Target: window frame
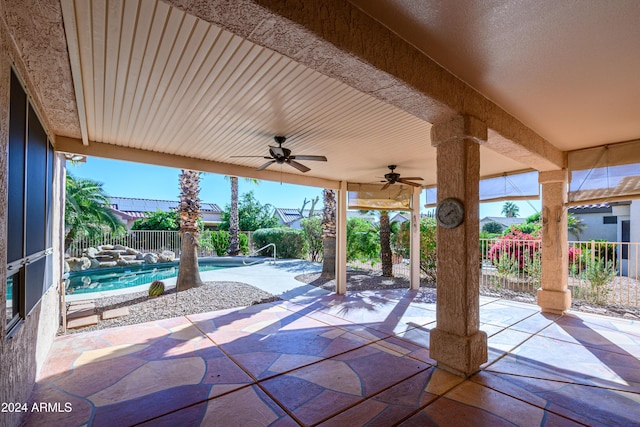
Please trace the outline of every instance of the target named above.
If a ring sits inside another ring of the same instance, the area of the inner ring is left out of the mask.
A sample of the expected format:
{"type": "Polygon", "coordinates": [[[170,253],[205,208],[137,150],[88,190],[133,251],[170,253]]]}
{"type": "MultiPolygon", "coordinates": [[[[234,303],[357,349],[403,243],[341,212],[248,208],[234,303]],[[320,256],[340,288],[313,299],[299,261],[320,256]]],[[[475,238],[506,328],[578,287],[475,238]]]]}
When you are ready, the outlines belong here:
{"type": "Polygon", "coordinates": [[[6,266],[6,284],[12,276],[17,278],[17,283],[12,284],[12,315],[7,314],[5,325],[6,337],[10,339],[34,308],[38,305],[46,291],[53,285],[52,263],[50,258],[53,254],[52,243],[53,188],[55,176],[54,169],[55,150],[26,89],[17,72],[11,67],[10,84],[10,110],[8,151],[9,167],[13,166],[11,173],[7,173],[8,207],[13,197],[21,208],[21,213],[17,214],[17,208],[9,216],[6,223],[8,241],[22,241],[21,245],[16,245],[7,251],[6,266]],[[11,165],[12,152],[18,160],[11,165]]]}

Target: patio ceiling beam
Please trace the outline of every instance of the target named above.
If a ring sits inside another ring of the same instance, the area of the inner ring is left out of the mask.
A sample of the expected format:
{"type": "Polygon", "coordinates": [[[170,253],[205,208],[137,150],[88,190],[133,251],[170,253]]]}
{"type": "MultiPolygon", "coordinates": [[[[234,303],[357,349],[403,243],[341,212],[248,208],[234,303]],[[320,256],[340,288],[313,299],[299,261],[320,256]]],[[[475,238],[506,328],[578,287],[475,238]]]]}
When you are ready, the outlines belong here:
{"type": "Polygon", "coordinates": [[[556,170],[565,166],[564,153],[505,111],[378,22],[350,3],[343,0],[239,0],[232,3],[221,0],[186,1],[182,0],[162,0],[169,4],[247,39],[252,42],[285,55],[310,68],[341,81],[361,91],[432,123],[444,122],[459,114],[474,116],[492,129],[486,146],[538,170],[556,170]]]}
{"type": "Polygon", "coordinates": [[[81,139],[58,136],[55,139],[55,150],[61,152],[119,160],[135,162],[181,169],[187,169],[218,174],[251,178],[263,180],[308,186],[320,188],[339,189],[340,185],[338,181],[301,175],[265,170],[257,172],[255,168],[193,158],[164,153],[138,149],[91,141],[86,146],[81,139]]]}

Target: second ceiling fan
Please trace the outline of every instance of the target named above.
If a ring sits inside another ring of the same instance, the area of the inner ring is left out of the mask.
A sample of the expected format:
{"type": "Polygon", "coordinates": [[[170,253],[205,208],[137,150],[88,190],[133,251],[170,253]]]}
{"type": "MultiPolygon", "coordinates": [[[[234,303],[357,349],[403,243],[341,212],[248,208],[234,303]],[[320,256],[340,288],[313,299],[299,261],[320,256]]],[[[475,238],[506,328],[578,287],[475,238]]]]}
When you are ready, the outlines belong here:
{"type": "Polygon", "coordinates": [[[384,175],[385,180],[380,182],[386,182],[382,189],[383,190],[387,189],[391,185],[396,183],[400,183],[416,187],[420,187],[423,185],[411,181],[420,180],[424,179],[420,177],[401,177],[400,174],[395,172],[397,165],[388,165],[390,172],[384,175]]]}
{"type": "Polygon", "coordinates": [[[327,161],[326,156],[314,155],[292,155],[291,150],[281,146],[286,142],[286,137],[282,136],[275,136],[274,139],[278,146],[269,146],[269,156],[230,156],[233,158],[245,158],[249,157],[254,158],[262,158],[270,160],[257,168],[258,171],[263,170],[274,163],[279,164],[287,164],[295,168],[304,173],[311,169],[296,160],[327,161]]]}

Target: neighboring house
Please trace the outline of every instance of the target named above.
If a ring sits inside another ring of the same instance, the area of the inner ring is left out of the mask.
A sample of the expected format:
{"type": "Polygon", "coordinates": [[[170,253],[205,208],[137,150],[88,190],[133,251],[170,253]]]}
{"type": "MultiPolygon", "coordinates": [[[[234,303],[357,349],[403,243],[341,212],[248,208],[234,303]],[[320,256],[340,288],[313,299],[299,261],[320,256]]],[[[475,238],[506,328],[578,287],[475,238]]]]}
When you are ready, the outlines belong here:
{"type": "Polygon", "coordinates": [[[486,223],[495,222],[501,225],[503,232],[507,228],[513,225],[517,225],[521,224],[525,222],[525,218],[508,217],[493,217],[489,216],[481,219],[479,225],[481,230],[486,223]]]}
{"type": "MultiPolygon", "coordinates": [[[[397,222],[400,224],[402,224],[407,221],[410,221],[411,215],[410,213],[404,212],[400,212],[396,213],[390,217],[390,223],[397,222]]],[[[429,217],[433,218],[435,213],[431,212],[426,212],[428,213],[421,213],[420,218],[421,216],[421,219],[429,217]]]]}
{"type": "MultiPolygon", "coordinates": [[[[633,201],[614,202],[597,205],[590,205],[571,207],[568,211],[585,224],[584,230],[580,235],[580,241],[603,240],[611,242],[632,243],[631,245],[622,245],[619,255],[621,259],[621,273],[625,276],[635,276],[639,274],[638,263],[640,256],[637,244],[640,240],[640,200],[633,201]]],[[[570,234],[569,238],[576,238],[570,234]]]]}
{"type": "MultiPolygon", "coordinates": [[[[301,219],[309,217],[310,209],[303,210],[302,216],[299,209],[291,208],[275,208],[273,215],[279,220],[279,225],[297,229],[301,229],[301,219]]],[[[361,218],[373,223],[377,223],[378,219],[377,215],[370,213],[363,213],[357,210],[347,210],[347,218],[361,218]]],[[[315,209],[313,215],[321,218],[323,210],[322,206],[315,209]]]]}
{"type": "MultiPolygon", "coordinates": [[[[574,233],[569,233],[569,240],[579,240],[583,241],[598,240],[604,240],[613,242],[618,241],[618,226],[619,220],[618,215],[614,214],[614,208],[613,204],[605,203],[603,204],[584,205],[569,208],[568,212],[581,221],[583,225],[583,230],[577,237],[574,233]]],[[[628,206],[630,202],[617,203],[616,212],[619,213],[622,206],[628,206]]]]}
{"type": "MultiPolygon", "coordinates": [[[[279,225],[288,227],[292,228],[301,229],[301,222],[303,218],[308,218],[311,213],[309,209],[306,209],[301,213],[299,209],[291,208],[276,208],[274,211],[273,216],[277,218],[279,222],[279,225]]],[[[314,209],[313,216],[320,217],[322,214],[322,209],[314,209]]]]}
{"type": "MultiPolygon", "coordinates": [[[[136,198],[110,197],[111,209],[126,226],[129,230],[137,219],[145,218],[148,213],[158,211],[169,212],[177,209],[180,201],[156,200],[136,198]]],[[[216,229],[220,223],[222,212],[219,206],[214,203],[201,203],[201,214],[205,229],[216,229]]]]}
{"type": "Polygon", "coordinates": [[[407,221],[410,221],[411,214],[404,212],[398,212],[391,216],[389,222],[390,220],[390,223],[396,222],[400,224],[402,224],[407,221]]]}

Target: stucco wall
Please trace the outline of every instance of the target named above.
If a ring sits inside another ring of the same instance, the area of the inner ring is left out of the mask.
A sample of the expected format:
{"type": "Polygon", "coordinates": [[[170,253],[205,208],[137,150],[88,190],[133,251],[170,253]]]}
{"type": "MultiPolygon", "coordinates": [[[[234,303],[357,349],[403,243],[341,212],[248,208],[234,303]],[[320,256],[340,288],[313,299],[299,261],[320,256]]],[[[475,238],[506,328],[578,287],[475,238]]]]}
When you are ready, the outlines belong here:
{"type": "MultiPolygon", "coordinates": [[[[0,402],[27,402],[39,371],[49,351],[59,324],[59,297],[61,270],[61,244],[54,245],[53,264],[53,284],[23,323],[11,338],[7,338],[6,329],[6,288],[7,192],[7,178],[8,166],[7,151],[9,116],[9,88],[11,64],[26,83],[29,94],[35,97],[34,102],[43,118],[37,94],[21,60],[16,47],[12,42],[6,22],[4,1],[0,1],[0,308],[0,402]]],[[[54,169],[53,208],[53,242],[61,242],[64,174],[64,162],[57,158],[54,169]]],[[[0,426],[14,426],[20,423],[21,413],[0,413],[0,426]]]]}
{"type": "MultiPolygon", "coordinates": [[[[598,240],[602,239],[608,241],[614,242],[617,241],[617,224],[603,224],[603,217],[608,216],[615,216],[611,213],[600,213],[582,214],[576,213],[575,217],[581,219],[584,225],[584,231],[580,233],[579,240],[583,241],[598,240]]],[[[578,240],[577,236],[569,233],[569,240],[578,240]]]]}

